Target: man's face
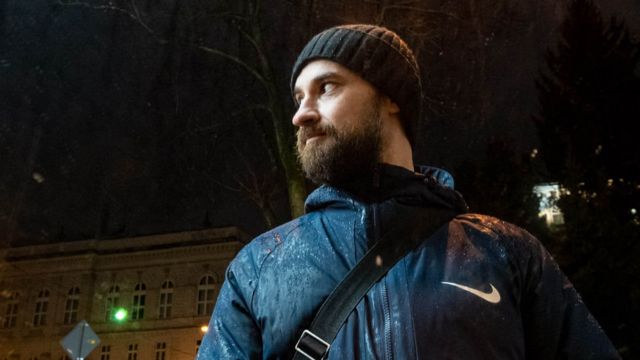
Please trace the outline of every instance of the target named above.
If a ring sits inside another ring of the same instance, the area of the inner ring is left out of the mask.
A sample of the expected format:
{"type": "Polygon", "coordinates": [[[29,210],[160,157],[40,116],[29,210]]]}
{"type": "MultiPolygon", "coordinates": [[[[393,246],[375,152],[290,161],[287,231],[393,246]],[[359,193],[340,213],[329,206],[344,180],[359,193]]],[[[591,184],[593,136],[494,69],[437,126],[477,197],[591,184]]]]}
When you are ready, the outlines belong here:
{"type": "Polygon", "coordinates": [[[329,60],[315,60],[306,65],[295,82],[295,97],[299,107],[292,120],[294,126],[298,127],[297,136],[297,145],[298,157],[306,176],[316,183],[338,184],[356,177],[371,173],[380,158],[381,148],[381,135],[380,96],[372,85],[345,67],[329,60]]]}

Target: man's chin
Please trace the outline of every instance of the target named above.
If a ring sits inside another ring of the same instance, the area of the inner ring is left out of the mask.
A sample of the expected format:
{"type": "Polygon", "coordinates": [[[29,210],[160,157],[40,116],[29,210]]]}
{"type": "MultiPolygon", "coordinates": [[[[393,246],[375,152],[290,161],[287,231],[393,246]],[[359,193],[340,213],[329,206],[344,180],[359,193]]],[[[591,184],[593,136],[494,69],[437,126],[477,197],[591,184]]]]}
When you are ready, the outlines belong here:
{"type": "Polygon", "coordinates": [[[325,184],[337,186],[371,172],[367,163],[345,163],[343,157],[336,157],[336,154],[329,154],[316,152],[312,154],[305,154],[309,156],[300,158],[303,171],[307,178],[316,184],[320,185],[325,184]]]}
{"type": "Polygon", "coordinates": [[[313,140],[307,140],[304,146],[299,146],[299,160],[306,177],[317,184],[339,185],[347,181],[372,173],[373,169],[379,158],[379,138],[375,133],[365,137],[357,138],[341,139],[331,136],[323,136],[313,140]]]}
{"type": "Polygon", "coordinates": [[[327,158],[329,154],[333,151],[332,145],[328,139],[326,139],[326,136],[321,137],[315,137],[307,140],[303,147],[298,149],[299,157],[303,164],[306,162],[313,162],[322,161],[327,158]]]}

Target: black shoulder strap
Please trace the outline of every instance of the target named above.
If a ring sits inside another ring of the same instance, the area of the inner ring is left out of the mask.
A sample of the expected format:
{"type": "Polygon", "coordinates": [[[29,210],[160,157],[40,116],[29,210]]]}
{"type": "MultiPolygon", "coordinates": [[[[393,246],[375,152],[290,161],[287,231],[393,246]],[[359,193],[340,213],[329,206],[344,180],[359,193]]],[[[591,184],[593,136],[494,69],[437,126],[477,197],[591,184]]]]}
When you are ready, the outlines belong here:
{"type": "Polygon", "coordinates": [[[415,248],[425,240],[425,234],[431,236],[438,229],[456,215],[452,210],[413,208],[414,213],[409,216],[402,216],[407,221],[396,224],[376,243],[371,247],[363,257],[324,301],[308,329],[304,330],[295,347],[296,352],[292,360],[302,360],[306,359],[317,360],[324,359],[337,333],[350,314],[362,298],[377,281],[392,267],[411,250],[415,248]]]}

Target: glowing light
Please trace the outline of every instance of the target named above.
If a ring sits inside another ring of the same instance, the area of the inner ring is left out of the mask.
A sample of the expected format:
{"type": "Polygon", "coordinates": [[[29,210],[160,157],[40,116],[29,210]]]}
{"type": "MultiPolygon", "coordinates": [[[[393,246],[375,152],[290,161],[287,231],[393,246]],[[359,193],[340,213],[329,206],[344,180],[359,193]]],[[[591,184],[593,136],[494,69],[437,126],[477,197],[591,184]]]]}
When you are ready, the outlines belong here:
{"type": "Polygon", "coordinates": [[[128,314],[125,308],[118,308],[115,313],[114,315],[114,319],[119,322],[126,320],[128,314]]]}
{"type": "Polygon", "coordinates": [[[208,331],[208,326],[206,325],[204,325],[200,327],[201,332],[203,333],[207,333],[208,331]]]}
{"type": "Polygon", "coordinates": [[[43,175],[37,172],[35,172],[32,174],[32,178],[38,183],[43,183],[45,179],[43,175]]]}
{"type": "Polygon", "coordinates": [[[638,211],[634,208],[633,207],[630,211],[632,215],[635,215],[637,212],[638,211]]]}

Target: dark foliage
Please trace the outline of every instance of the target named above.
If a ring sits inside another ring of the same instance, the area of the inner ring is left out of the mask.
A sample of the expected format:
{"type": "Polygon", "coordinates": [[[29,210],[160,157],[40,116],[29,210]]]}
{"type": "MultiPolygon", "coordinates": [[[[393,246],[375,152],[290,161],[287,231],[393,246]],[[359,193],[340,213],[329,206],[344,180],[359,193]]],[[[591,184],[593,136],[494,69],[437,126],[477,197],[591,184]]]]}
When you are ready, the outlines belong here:
{"type": "Polygon", "coordinates": [[[530,154],[518,154],[512,141],[505,139],[493,139],[488,143],[486,151],[486,161],[465,161],[456,171],[458,181],[456,187],[465,197],[471,211],[491,215],[525,228],[539,238],[544,239],[548,238],[548,230],[544,221],[539,216],[539,200],[533,191],[534,186],[541,181],[536,171],[537,159],[530,154]]]}
{"type": "Polygon", "coordinates": [[[540,115],[535,119],[541,141],[541,154],[548,170],[548,180],[559,182],[564,190],[557,204],[564,214],[565,225],[557,234],[551,246],[555,249],[557,258],[607,332],[612,338],[625,357],[634,358],[640,354],[640,294],[637,286],[640,282],[640,267],[636,259],[640,256],[640,222],[637,212],[640,208],[640,149],[637,145],[637,133],[631,130],[640,117],[640,43],[633,39],[624,23],[614,18],[605,22],[594,4],[587,0],[572,0],[561,28],[562,39],[556,50],[547,52],[548,70],[542,74],[538,83],[540,106],[540,115]]]}

